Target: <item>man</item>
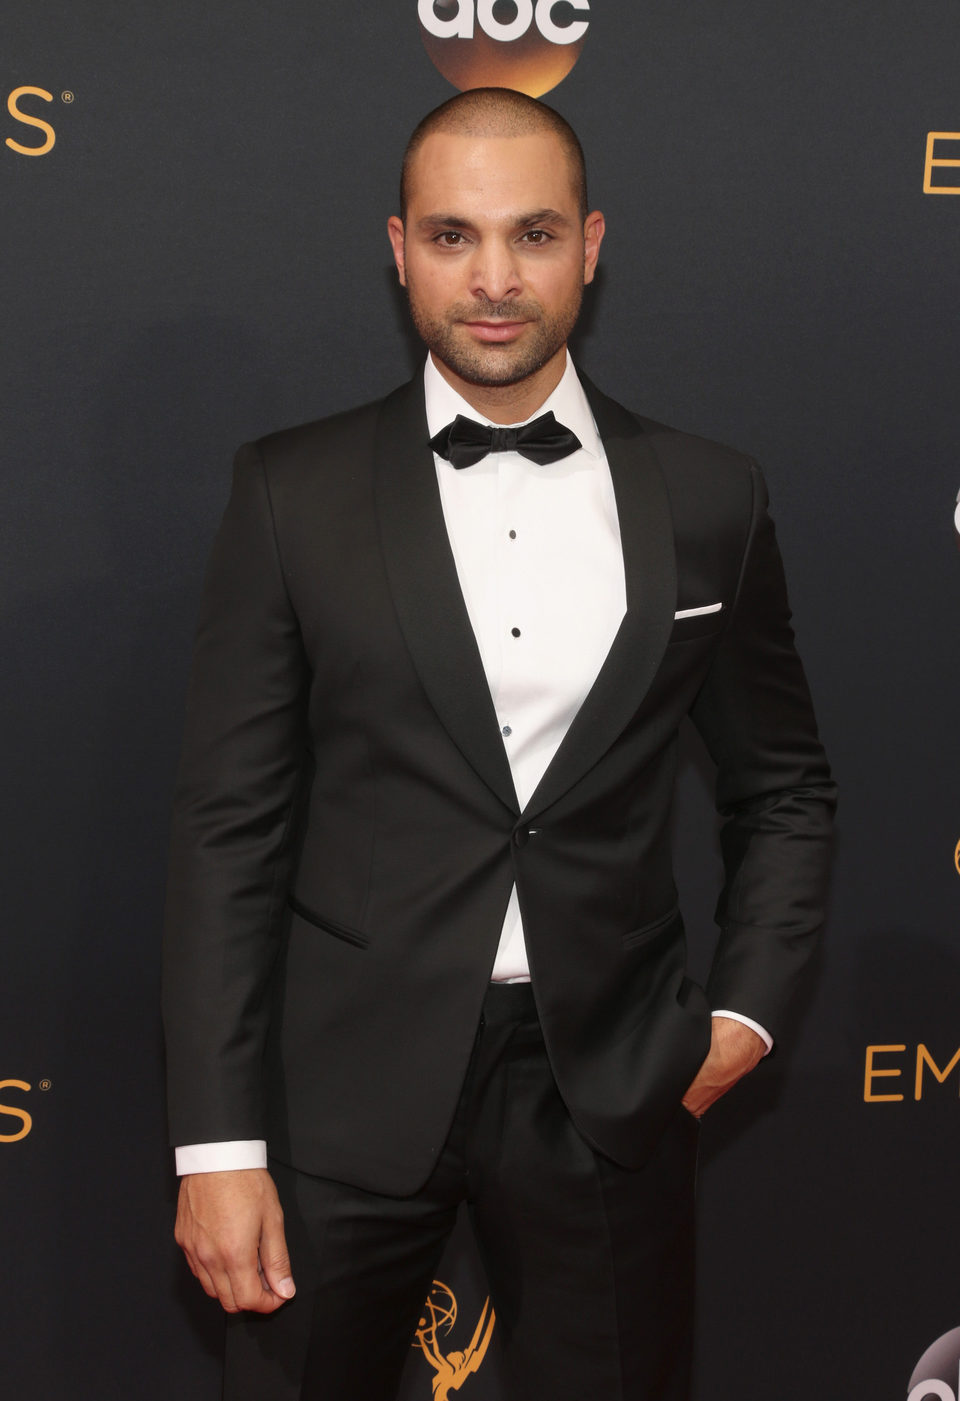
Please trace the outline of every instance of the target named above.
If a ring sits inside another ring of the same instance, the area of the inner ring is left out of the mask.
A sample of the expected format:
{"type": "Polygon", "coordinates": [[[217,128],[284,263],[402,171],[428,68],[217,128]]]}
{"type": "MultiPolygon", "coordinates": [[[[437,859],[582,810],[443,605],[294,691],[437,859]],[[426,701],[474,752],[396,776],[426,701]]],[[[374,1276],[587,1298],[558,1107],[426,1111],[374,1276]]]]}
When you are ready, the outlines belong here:
{"type": "Polygon", "coordinates": [[[390,1401],[457,1206],[466,1201],[491,1286],[511,1399],[677,1401],[687,1395],[697,1118],[758,1062],[777,1034],[820,923],[833,792],[793,643],[780,563],[756,465],[732,451],[634,416],[577,377],[565,350],[604,238],[604,216],[588,210],[580,143],[556,112],[517,93],[489,89],[456,96],[420,123],[405,157],[400,213],[388,231],[416,327],[430,350],[424,372],[385,400],[244,448],[206,580],[175,814],[167,924],[165,1013],[170,1057],[171,1125],[183,1178],[176,1235],[204,1288],[228,1310],[227,1397],[390,1401]],[[727,881],[717,914],[722,931],[707,994],[688,979],[668,839],[678,725],[689,714],[716,760],[727,881]]]}

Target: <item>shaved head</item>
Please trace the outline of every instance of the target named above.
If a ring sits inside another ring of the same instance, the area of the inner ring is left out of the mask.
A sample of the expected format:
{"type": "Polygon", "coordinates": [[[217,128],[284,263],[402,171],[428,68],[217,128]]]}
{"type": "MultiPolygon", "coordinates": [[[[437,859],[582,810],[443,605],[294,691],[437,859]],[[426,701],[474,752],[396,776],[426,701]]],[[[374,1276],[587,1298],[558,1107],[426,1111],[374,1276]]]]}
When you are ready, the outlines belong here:
{"type": "Polygon", "coordinates": [[[588,207],[584,154],[578,138],[569,123],[554,109],[539,101],[509,88],[478,88],[456,95],[426,115],[414,130],[407,145],[403,160],[400,190],[401,219],[405,220],[414,160],[425,140],[435,132],[481,138],[509,138],[549,132],[558,137],[566,153],[576,200],[582,217],[586,217],[588,207]]]}

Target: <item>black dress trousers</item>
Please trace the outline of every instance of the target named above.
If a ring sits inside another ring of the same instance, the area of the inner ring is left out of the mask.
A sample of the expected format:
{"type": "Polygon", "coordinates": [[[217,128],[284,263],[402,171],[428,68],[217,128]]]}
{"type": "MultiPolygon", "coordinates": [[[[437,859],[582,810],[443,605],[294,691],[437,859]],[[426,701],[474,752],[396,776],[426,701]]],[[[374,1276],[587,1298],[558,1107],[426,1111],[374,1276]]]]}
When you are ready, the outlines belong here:
{"type": "Polygon", "coordinates": [[[507,1401],[688,1401],[693,1292],[694,1202],[698,1125],[681,1107],[646,1167],[628,1172],[594,1151],[576,1130],[555,1088],[529,984],[490,986],[454,1122],[436,1168],[423,1188],[410,1198],[389,1198],[271,1163],[283,1206],[298,1295],[273,1316],[239,1315],[228,1320],[224,1401],[393,1401],[435,1272],[461,1203],[466,1203],[496,1312],[495,1333],[507,1401]]]}

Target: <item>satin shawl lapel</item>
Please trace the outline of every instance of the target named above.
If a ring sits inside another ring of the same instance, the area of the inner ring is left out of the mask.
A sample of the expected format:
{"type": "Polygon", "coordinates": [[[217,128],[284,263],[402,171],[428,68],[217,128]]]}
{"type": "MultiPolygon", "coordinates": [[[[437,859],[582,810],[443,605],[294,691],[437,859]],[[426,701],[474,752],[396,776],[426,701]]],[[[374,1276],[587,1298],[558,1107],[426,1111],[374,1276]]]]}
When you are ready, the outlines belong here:
{"type": "Polygon", "coordinates": [[[638,421],[621,406],[604,395],[580,375],[607,455],[616,499],[624,563],[627,610],[599,674],[523,814],[532,817],[557,800],[603,756],[630,721],[646,695],[662,659],[672,628],[677,592],[675,548],[671,510],[659,463],[638,421]]]}
{"type": "Polygon", "coordinates": [[[410,653],[425,690],[439,718],[470,764],[507,807],[517,814],[519,807],[493,703],[463,597],[442,511],[433,455],[429,447],[421,378],[417,378],[388,396],[381,411],[376,448],[376,501],[382,549],[399,621],[410,653]]]}

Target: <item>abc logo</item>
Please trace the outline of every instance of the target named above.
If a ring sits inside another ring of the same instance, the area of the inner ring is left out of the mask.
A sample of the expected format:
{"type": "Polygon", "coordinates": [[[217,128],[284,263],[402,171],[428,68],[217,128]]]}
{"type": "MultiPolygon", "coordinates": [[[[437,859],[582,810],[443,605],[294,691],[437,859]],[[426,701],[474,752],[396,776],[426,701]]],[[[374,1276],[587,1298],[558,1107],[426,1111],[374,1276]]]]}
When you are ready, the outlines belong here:
{"type": "Polygon", "coordinates": [[[933,1343],[919,1361],[910,1380],[910,1390],[906,1401],[957,1401],[960,1396],[960,1328],[956,1328],[933,1343]]]}
{"type": "Polygon", "coordinates": [[[509,87],[536,98],[556,86],[572,71],[585,42],[590,20],[578,18],[576,12],[590,12],[589,0],[417,0],[422,39],[432,61],[447,80],[461,91],[484,86],[509,87]]]}

